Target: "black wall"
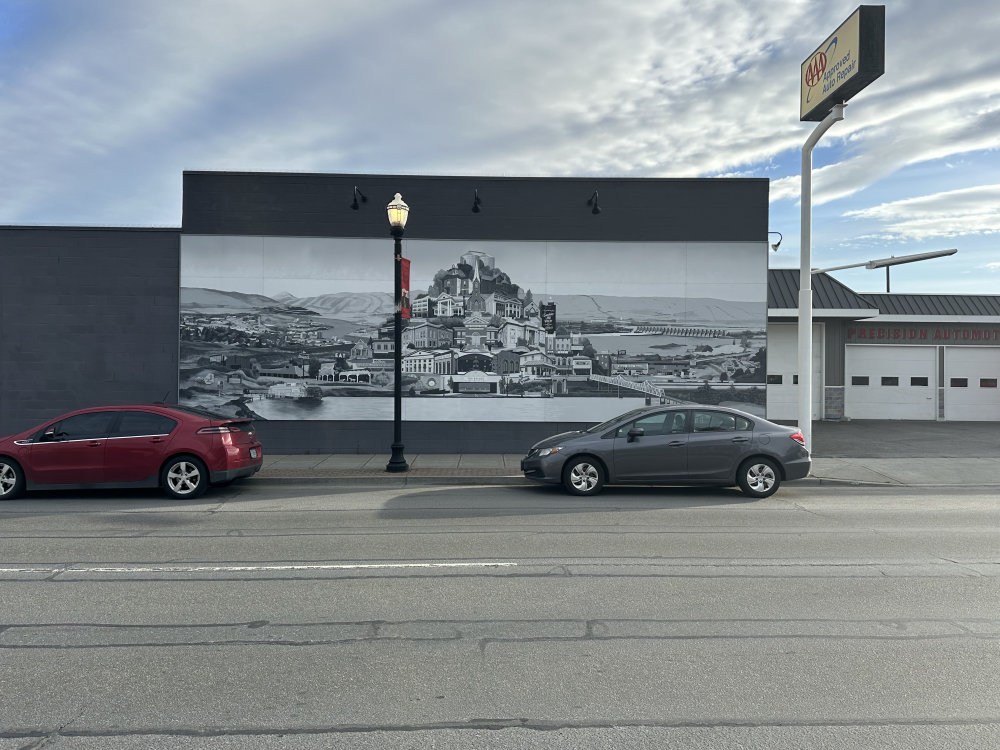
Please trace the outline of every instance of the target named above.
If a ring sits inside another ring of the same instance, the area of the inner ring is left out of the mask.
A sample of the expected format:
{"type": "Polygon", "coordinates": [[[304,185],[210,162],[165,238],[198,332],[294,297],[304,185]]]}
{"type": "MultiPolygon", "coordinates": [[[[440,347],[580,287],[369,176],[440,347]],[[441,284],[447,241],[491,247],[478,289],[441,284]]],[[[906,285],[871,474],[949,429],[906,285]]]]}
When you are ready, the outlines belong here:
{"type": "Polygon", "coordinates": [[[179,230],[0,227],[0,436],[18,432],[65,411],[89,406],[133,402],[152,402],[166,397],[175,401],[178,363],[179,230]]]}
{"type": "Polygon", "coordinates": [[[681,241],[767,241],[768,179],[624,179],[456,177],[184,172],[183,227],[184,234],[313,237],[390,237],[385,207],[398,191],[411,208],[405,234],[407,238],[493,240],[681,241]],[[356,210],[350,209],[355,185],[369,199],[356,210]],[[587,201],[597,189],[601,213],[594,215],[587,201]],[[482,202],[480,213],[471,212],[476,189],[482,202]]]}

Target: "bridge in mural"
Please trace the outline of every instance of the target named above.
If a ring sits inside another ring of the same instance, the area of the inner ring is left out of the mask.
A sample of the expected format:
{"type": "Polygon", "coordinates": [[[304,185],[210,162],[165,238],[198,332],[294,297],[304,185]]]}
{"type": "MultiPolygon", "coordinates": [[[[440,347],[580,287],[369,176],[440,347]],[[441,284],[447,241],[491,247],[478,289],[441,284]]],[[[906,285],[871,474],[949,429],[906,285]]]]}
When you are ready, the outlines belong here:
{"type": "Polygon", "coordinates": [[[690,403],[692,402],[686,401],[665,395],[664,391],[658,387],[646,381],[636,381],[630,380],[619,375],[613,377],[591,374],[589,380],[613,386],[634,390],[658,398],[662,404],[681,405],[690,403]]]}

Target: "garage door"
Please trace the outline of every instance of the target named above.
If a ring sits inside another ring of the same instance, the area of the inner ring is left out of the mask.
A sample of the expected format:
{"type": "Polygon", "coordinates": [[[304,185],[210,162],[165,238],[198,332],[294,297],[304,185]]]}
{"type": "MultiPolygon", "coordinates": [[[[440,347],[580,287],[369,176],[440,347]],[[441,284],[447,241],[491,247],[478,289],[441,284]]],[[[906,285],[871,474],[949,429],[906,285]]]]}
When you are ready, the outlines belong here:
{"type": "MultiPolygon", "coordinates": [[[[768,325],[767,358],[767,419],[798,420],[798,386],[794,383],[798,370],[798,328],[796,324],[772,323],[768,325]]],[[[824,345],[822,324],[813,324],[813,409],[813,419],[823,419],[823,360],[824,345]]]]}
{"type": "Polygon", "coordinates": [[[997,385],[1000,374],[1000,347],[945,347],[944,415],[946,420],[977,421],[1000,420],[1000,390],[997,385]]]}
{"type": "Polygon", "coordinates": [[[936,372],[937,348],[930,346],[901,346],[847,345],[845,359],[845,416],[855,419],[936,420],[936,372]]]}

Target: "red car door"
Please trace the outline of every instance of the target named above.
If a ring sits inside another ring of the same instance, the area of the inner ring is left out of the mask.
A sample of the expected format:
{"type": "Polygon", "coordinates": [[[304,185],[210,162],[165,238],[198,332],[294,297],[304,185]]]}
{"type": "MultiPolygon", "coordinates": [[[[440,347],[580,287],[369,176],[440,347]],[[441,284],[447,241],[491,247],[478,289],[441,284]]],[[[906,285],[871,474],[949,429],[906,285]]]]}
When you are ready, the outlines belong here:
{"type": "Polygon", "coordinates": [[[104,455],[108,432],[115,415],[113,411],[85,412],[68,417],[44,429],[29,450],[30,479],[39,485],[94,484],[104,481],[104,455]]]}
{"type": "Polygon", "coordinates": [[[156,480],[173,432],[178,423],[169,417],[151,412],[137,411],[122,411],[118,424],[109,435],[105,453],[105,481],[111,483],[130,483],[156,480]]]}

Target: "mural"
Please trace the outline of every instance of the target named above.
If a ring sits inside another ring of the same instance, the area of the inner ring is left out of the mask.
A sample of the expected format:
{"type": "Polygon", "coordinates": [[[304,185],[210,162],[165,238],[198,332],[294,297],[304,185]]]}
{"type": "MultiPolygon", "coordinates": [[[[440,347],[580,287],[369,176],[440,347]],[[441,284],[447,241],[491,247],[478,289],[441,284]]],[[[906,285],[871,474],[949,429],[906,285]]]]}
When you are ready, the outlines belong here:
{"type": "MultiPolygon", "coordinates": [[[[411,260],[411,319],[402,321],[404,419],[451,421],[600,421],[641,403],[726,403],[763,416],[765,401],[766,315],[766,245],[762,243],[674,243],[500,242],[403,240],[404,255],[411,260]]],[[[259,237],[186,236],[182,238],[179,402],[268,420],[391,420],[394,358],[392,240],[259,237]]]]}

